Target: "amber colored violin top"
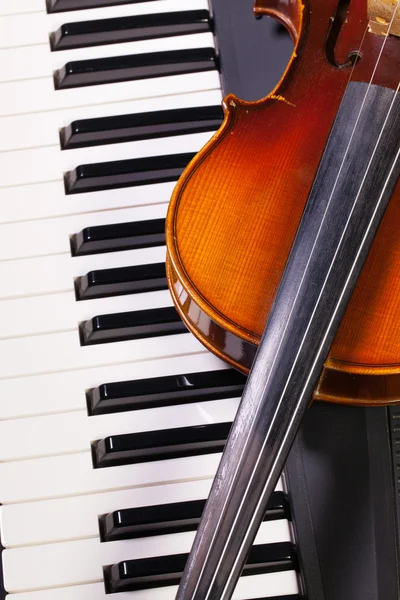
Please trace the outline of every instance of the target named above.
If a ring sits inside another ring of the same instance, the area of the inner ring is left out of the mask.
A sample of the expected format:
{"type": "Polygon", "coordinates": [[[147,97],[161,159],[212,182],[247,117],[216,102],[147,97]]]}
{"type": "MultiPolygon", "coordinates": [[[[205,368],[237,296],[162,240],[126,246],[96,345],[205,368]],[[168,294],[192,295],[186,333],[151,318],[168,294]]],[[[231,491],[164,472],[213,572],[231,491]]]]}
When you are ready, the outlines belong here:
{"type": "MultiPolygon", "coordinates": [[[[174,191],[167,219],[167,273],[175,304],[186,324],[205,346],[242,371],[248,372],[272,305],[312,185],[338,109],[349,81],[365,82],[391,89],[398,89],[400,69],[400,38],[390,34],[382,47],[386,18],[368,12],[367,0],[312,0],[304,5],[298,0],[256,0],[255,14],[275,16],[288,28],[295,42],[295,50],[283,78],[271,94],[258,102],[249,103],[230,95],[224,101],[225,118],[222,127],[189,165],[174,191]]],[[[400,402],[400,188],[397,184],[331,349],[314,396],[321,400],[368,404],[400,402]]]]}

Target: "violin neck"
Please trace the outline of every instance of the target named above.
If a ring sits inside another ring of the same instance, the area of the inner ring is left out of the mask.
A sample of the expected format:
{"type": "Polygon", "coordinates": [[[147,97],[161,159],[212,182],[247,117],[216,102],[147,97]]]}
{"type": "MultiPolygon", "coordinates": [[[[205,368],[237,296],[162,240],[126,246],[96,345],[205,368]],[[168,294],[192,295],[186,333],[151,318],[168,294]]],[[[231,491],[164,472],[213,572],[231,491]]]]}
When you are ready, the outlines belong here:
{"type": "Polygon", "coordinates": [[[230,598],[244,562],[265,512],[268,499],[275,486],[301,421],[311,398],[333,339],[399,175],[400,101],[398,91],[360,83],[350,83],[344,96],[316,176],[255,361],[223,456],[183,578],[177,600],[217,600],[230,598]]]}

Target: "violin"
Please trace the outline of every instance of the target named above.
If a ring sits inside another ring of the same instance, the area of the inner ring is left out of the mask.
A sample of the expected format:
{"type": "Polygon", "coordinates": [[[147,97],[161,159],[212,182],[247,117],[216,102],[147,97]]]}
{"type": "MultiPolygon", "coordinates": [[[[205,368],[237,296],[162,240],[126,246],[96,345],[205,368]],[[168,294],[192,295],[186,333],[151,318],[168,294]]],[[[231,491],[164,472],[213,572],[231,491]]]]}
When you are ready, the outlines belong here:
{"type": "Polygon", "coordinates": [[[247,102],[229,94],[224,101],[224,121],[219,131],[191,162],[175,187],[167,217],[167,276],[174,303],[185,324],[208,349],[249,376],[177,595],[177,600],[229,600],[299,426],[312,399],[364,406],[400,403],[400,150],[400,0],[255,0],[255,16],[274,16],[288,29],[294,41],[294,51],[284,75],[274,91],[259,102],[247,102]]]}

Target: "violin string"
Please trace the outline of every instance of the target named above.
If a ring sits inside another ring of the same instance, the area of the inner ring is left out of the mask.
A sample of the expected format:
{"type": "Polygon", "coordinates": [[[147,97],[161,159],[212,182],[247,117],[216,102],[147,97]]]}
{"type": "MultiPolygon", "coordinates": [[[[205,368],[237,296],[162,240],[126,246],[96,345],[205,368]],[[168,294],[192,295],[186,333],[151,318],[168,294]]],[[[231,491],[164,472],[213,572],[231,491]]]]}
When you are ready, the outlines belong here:
{"type": "MultiPolygon", "coordinates": [[[[346,158],[363,110],[365,105],[366,99],[376,73],[391,27],[400,4],[400,0],[397,0],[396,5],[376,62],[354,126],[335,181],[322,221],[312,248],[301,280],[282,334],[266,380],[263,387],[263,393],[268,384],[282,344],[285,338],[289,321],[297,303],[298,298],[318,239],[324,222],[346,158]]],[[[322,289],[300,346],[284,389],[280,398],[276,413],[270,426],[271,428],[276,418],[276,414],[283,400],[283,397],[289,383],[300,352],[310,327],[323,290],[322,289]]],[[[219,519],[214,529],[214,533],[201,570],[198,579],[196,586],[193,592],[193,597],[197,590],[201,576],[204,570],[214,540],[219,530],[220,523],[225,511],[228,501],[226,497],[224,504],[219,513],[219,519]]],[[[205,597],[204,600],[208,600],[211,589],[218,571],[227,549],[230,539],[231,533],[230,533],[221,552],[221,556],[205,597]]],[[[250,478],[235,520],[231,530],[232,531],[246,497],[246,494],[251,483],[265,445],[264,443],[250,478]]],[[[247,447],[252,435],[253,426],[251,426],[244,443],[240,458],[236,460],[236,468],[233,478],[236,477],[242,457],[247,447]]],[[[350,214],[349,219],[354,210],[372,159],[371,158],[350,214]]],[[[344,231],[340,242],[338,246],[328,274],[324,283],[324,287],[336,256],[339,250],[341,242],[345,232],[344,231]]],[[[235,567],[237,563],[237,558],[230,575],[227,580],[223,593],[224,595],[228,586],[235,567]]],[[[398,86],[384,124],[385,125],[394,101],[399,90],[398,86]]],[[[255,412],[253,423],[260,409],[261,403],[260,399],[255,412]]],[[[384,128],[383,126],[377,142],[373,152],[373,156],[376,150],[384,128]]],[[[361,41],[360,50],[368,29],[368,25],[361,41]]],[[[355,67],[354,63],[349,79],[350,82],[355,67]]],[[[248,535],[247,532],[241,546],[246,543],[248,535]]],[[[392,167],[393,169],[399,155],[397,155],[392,167]]],[[[268,486],[269,480],[267,480],[266,487],[268,486]]],[[[343,294],[347,286],[347,282],[343,292],[343,294]]],[[[260,398],[265,394],[261,393],[260,398]]]]}

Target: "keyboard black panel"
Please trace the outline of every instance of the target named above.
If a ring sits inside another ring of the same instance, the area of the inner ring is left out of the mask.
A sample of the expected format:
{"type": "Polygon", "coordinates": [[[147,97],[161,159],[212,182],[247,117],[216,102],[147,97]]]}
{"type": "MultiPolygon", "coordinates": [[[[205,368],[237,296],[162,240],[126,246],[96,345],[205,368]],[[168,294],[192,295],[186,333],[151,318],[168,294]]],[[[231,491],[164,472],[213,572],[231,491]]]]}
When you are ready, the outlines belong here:
{"type": "Polygon", "coordinates": [[[395,496],[397,500],[395,507],[397,531],[397,555],[398,579],[400,582],[400,511],[400,454],[399,450],[400,446],[400,408],[398,405],[387,410],[390,426],[390,439],[391,445],[390,449],[392,453],[392,468],[395,492],[395,496]]]}
{"type": "Polygon", "coordinates": [[[339,406],[318,402],[311,407],[297,437],[287,464],[287,470],[293,518],[299,544],[301,569],[309,600],[399,600],[399,565],[396,542],[395,496],[393,492],[393,473],[389,429],[388,409],[339,406]]]}
{"type": "Polygon", "coordinates": [[[252,10],[255,0],[234,0],[229,3],[229,11],[226,6],[226,0],[212,0],[211,4],[213,8],[214,29],[220,53],[220,58],[223,88],[225,94],[234,93],[239,97],[248,100],[257,100],[269,93],[279,80],[285,69],[290,58],[293,46],[290,38],[281,25],[271,18],[255,19],[252,10]]]}

